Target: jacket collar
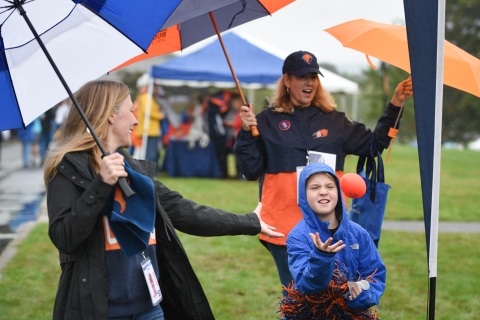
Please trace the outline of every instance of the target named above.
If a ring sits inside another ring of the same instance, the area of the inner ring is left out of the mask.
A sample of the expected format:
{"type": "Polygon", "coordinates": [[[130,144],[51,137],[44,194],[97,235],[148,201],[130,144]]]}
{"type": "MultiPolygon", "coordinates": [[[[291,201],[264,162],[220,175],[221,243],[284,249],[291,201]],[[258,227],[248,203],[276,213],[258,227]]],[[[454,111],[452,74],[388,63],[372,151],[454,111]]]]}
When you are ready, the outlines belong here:
{"type": "MultiPolygon", "coordinates": [[[[57,170],[75,183],[82,183],[79,185],[84,186],[83,181],[77,178],[77,174],[88,181],[92,181],[96,174],[90,164],[87,152],[72,152],[66,154],[62,160],[57,166],[57,170]]],[[[138,160],[133,158],[124,150],[117,150],[125,159],[134,170],[146,176],[153,177],[155,172],[156,166],[153,162],[144,160],[138,160]]]]}
{"type": "Polygon", "coordinates": [[[152,177],[154,176],[156,168],[156,166],[153,162],[146,160],[139,160],[131,157],[129,153],[124,150],[118,150],[118,151],[135,171],[147,176],[152,177]]]}

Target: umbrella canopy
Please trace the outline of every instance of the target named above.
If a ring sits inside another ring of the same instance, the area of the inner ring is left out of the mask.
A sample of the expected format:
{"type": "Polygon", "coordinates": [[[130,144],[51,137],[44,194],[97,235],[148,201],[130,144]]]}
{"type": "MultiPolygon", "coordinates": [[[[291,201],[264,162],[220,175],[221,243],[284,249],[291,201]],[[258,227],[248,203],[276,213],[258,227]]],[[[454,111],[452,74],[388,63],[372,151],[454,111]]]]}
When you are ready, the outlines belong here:
{"type": "MultiPolygon", "coordinates": [[[[343,46],[359,51],[379,59],[404,70],[410,73],[410,62],[406,28],[403,26],[398,26],[380,23],[363,19],[358,19],[334,26],[325,30],[341,42],[343,46]]],[[[444,39],[444,74],[443,83],[450,86],[480,97],[480,60],[444,39]]]]}
{"type": "Polygon", "coordinates": [[[116,66],[146,50],[157,32],[180,2],[180,0],[105,1],[87,0],[44,0],[40,1],[10,0],[0,0],[0,131],[23,127],[66,97],[68,90],[75,91],[86,82],[98,78],[116,66]],[[65,89],[68,83],[69,90],[65,89]]]}
{"type": "MultiPolygon", "coordinates": [[[[221,32],[255,19],[271,14],[295,0],[278,0],[274,1],[268,0],[221,0],[223,1],[213,0],[200,1],[196,0],[184,0],[170,20],[166,22],[162,28],[155,37],[147,51],[149,53],[140,55],[128,61],[114,69],[115,70],[127,65],[155,56],[180,50],[209,37],[215,34],[218,36],[232,75],[243,103],[246,104],[246,100],[244,96],[220,34],[221,32]]],[[[251,126],[251,131],[254,136],[260,135],[255,125],[251,126]]],[[[147,127],[145,125],[143,135],[143,145],[145,144],[147,127]]],[[[150,114],[150,105],[148,105],[145,115],[146,119],[150,114]]]]}
{"type": "Polygon", "coordinates": [[[216,34],[216,32],[209,13],[211,12],[215,18],[219,31],[222,32],[250,21],[266,16],[270,15],[295,0],[206,0],[202,1],[194,0],[183,0],[182,2],[171,16],[164,24],[151,43],[146,52],[135,57],[120,65],[114,69],[118,69],[133,63],[160,55],[182,50],[198,42],[216,34]]]}

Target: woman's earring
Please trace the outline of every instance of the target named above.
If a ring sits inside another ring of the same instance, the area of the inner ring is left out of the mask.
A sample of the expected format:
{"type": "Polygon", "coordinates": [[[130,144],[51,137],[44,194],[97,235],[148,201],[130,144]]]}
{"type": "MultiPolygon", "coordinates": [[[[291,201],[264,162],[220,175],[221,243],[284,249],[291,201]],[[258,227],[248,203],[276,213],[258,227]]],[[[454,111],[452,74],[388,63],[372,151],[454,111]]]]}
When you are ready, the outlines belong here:
{"type": "Polygon", "coordinates": [[[287,87],[286,90],[289,95],[289,87],[287,87]]]}

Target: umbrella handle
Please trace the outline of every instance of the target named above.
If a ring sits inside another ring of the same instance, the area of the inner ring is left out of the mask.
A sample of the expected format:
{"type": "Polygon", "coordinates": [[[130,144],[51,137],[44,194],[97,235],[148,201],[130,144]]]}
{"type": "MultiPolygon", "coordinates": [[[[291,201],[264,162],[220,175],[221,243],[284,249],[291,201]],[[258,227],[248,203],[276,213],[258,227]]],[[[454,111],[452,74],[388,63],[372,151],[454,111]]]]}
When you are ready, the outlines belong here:
{"type": "Polygon", "coordinates": [[[128,199],[134,195],[135,195],[135,193],[130,187],[128,184],[127,180],[125,177],[121,177],[120,179],[119,177],[118,184],[119,188],[120,188],[123,195],[124,199],[128,199]]]}
{"type": "Polygon", "coordinates": [[[257,126],[252,126],[250,127],[252,135],[253,136],[259,136],[259,132],[257,126]]]}

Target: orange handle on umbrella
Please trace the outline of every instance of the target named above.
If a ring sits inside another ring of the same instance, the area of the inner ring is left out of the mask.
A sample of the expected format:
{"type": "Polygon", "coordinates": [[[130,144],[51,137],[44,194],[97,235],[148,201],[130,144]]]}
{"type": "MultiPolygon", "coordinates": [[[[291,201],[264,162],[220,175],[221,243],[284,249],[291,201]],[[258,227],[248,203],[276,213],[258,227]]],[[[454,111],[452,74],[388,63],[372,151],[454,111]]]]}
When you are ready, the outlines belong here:
{"type": "Polygon", "coordinates": [[[392,149],[393,143],[393,139],[397,136],[398,130],[399,129],[396,129],[398,125],[398,123],[403,111],[405,100],[406,102],[406,97],[404,94],[404,98],[401,105],[399,113],[395,122],[394,127],[391,127],[389,130],[388,135],[391,139],[389,148],[386,159],[386,162],[388,162],[390,158],[390,154],[392,149]]]}
{"type": "MultiPolygon", "coordinates": [[[[211,19],[212,23],[217,34],[218,38],[223,50],[233,77],[235,83],[238,90],[240,96],[244,105],[247,105],[247,103],[240,85],[235,72],[232,65],[225,47],[219,30],[215,19],[212,12],[208,12],[211,19]]],[[[253,136],[259,136],[259,132],[257,126],[251,126],[250,129],[253,136]]]]}

